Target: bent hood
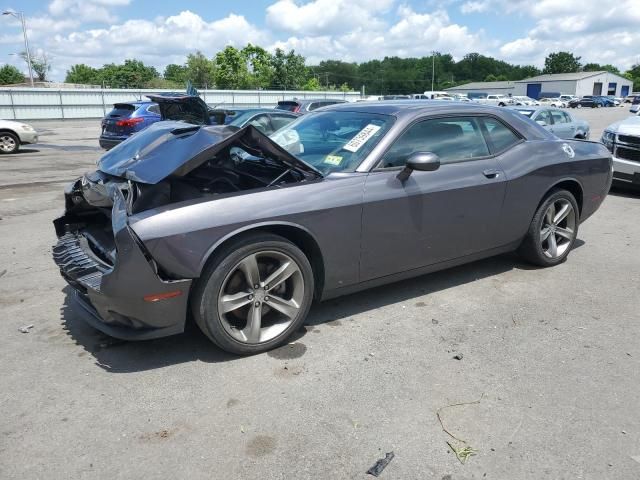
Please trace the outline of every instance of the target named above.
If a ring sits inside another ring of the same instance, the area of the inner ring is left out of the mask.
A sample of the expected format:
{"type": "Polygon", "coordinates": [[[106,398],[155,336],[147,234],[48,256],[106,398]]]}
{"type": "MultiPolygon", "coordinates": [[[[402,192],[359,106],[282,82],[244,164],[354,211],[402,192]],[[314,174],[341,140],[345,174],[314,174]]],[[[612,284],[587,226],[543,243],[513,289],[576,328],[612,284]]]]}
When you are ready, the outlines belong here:
{"type": "Polygon", "coordinates": [[[134,135],[107,152],[98,162],[98,169],[104,173],[142,183],[155,184],[170,176],[184,176],[216,155],[227,147],[237,146],[251,155],[272,160],[301,172],[311,179],[323,176],[320,171],[289,153],[254,127],[249,125],[241,129],[225,126],[211,126],[203,127],[172,121],[160,121],[134,135]]]}

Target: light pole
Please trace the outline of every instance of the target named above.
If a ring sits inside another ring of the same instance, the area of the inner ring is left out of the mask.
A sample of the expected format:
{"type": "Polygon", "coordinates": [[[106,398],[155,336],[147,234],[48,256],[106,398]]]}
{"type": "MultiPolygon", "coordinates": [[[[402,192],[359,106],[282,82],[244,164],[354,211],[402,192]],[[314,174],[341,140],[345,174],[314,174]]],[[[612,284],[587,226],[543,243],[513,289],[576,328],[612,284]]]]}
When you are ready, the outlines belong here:
{"type": "Polygon", "coordinates": [[[431,52],[432,56],[432,92],[434,91],[434,87],[435,71],[435,51],[433,51],[431,52]]]}
{"type": "Polygon", "coordinates": [[[25,48],[29,72],[30,84],[32,88],[34,85],[32,66],[28,41],[26,26],[24,15],[22,12],[8,11],[4,11],[1,15],[9,15],[13,16],[21,21],[21,26],[22,26],[25,48]]]}

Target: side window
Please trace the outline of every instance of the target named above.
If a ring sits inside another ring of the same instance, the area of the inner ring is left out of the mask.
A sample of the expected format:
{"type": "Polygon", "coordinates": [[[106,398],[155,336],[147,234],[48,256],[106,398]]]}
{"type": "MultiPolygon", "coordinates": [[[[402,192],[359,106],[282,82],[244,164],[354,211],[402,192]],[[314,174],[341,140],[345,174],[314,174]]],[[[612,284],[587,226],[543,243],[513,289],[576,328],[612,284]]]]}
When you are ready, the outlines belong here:
{"type": "Polygon", "coordinates": [[[568,114],[565,112],[561,112],[565,119],[565,122],[568,123],[572,123],[573,121],[572,117],[568,114]]]}
{"type": "Polygon", "coordinates": [[[297,117],[291,116],[281,115],[275,114],[271,114],[271,121],[274,131],[276,131],[292,122],[297,117]]]}
{"type": "Polygon", "coordinates": [[[483,121],[495,153],[503,151],[519,142],[520,138],[511,130],[498,120],[493,118],[484,118],[483,121]]]}
{"type": "Polygon", "coordinates": [[[547,125],[551,125],[552,123],[551,116],[548,110],[542,110],[536,118],[536,121],[544,121],[547,125]]]}
{"type": "Polygon", "coordinates": [[[160,115],[160,110],[158,105],[152,105],[147,108],[147,111],[156,114],[160,115]]]}
{"type": "Polygon", "coordinates": [[[317,102],[312,102],[314,103],[310,103],[308,107],[308,111],[312,111],[318,108],[319,108],[320,104],[317,102]]]}
{"type": "Polygon", "coordinates": [[[468,160],[489,155],[489,151],[483,136],[477,119],[469,117],[452,117],[427,120],[414,124],[399,137],[383,157],[378,167],[390,168],[403,166],[410,155],[417,152],[432,152],[439,156],[442,164],[468,160]]]}
{"type": "Polygon", "coordinates": [[[563,112],[556,110],[551,110],[551,115],[553,119],[553,123],[555,124],[566,123],[567,121],[563,112]]]}
{"type": "Polygon", "coordinates": [[[248,122],[248,124],[252,125],[262,133],[267,135],[273,132],[270,123],[268,115],[258,115],[248,122]]]}

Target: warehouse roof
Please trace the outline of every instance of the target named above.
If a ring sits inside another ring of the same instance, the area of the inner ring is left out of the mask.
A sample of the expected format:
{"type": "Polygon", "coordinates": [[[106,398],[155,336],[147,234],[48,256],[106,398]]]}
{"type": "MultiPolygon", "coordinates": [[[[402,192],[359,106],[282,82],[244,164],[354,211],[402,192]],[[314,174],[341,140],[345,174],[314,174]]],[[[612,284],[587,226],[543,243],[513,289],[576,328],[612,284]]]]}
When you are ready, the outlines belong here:
{"type": "Polygon", "coordinates": [[[580,80],[594,76],[610,73],[606,71],[592,71],[588,72],[575,72],[571,73],[549,74],[545,74],[533,77],[528,78],[518,81],[518,83],[529,82],[562,81],[571,81],[580,80]]]}
{"type": "Polygon", "coordinates": [[[514,87],[514,81],[496,81],[494,82],[473,82],[461,85],[454,87],[448,88],[445,90],[477,90],[481,91],[484,89],[510,89],[514,87]]]}

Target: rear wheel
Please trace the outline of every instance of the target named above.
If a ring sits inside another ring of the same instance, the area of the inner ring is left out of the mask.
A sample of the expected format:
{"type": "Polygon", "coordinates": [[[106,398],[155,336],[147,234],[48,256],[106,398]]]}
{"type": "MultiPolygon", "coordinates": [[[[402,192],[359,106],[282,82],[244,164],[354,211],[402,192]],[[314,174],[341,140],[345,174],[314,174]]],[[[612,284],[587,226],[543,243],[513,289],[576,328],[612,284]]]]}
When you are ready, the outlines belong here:
{"type": "Polygon", "coordinates": [[[566,259],[574,244],[577,235],[579,223],[579,210],[574,196],[566,190],[553,190],[541,204],[536,211],[524,240],[519,249],[519,253],[527,260],[534,264],[545,267],[557,265],[566,259]]]}
{"type": "Polygon", "coordinates": [[[232,353],[244,355],[264,352],[282,344],[305,320],[313,298],[314,284],[313,273],[308,259],[298,247],[282,237],[270,234],[251,234],[226,248],[217,255],[205,270],[194,293],[192,308],[196,322],[205,334],[219,347],[232,353]]]}
{"type": "Polygon", "coordinates": [[[0,154],[8,154],[18,152],[20,143],[18,137],[12,133],[6,132],[0,132],[0,154]]]}

